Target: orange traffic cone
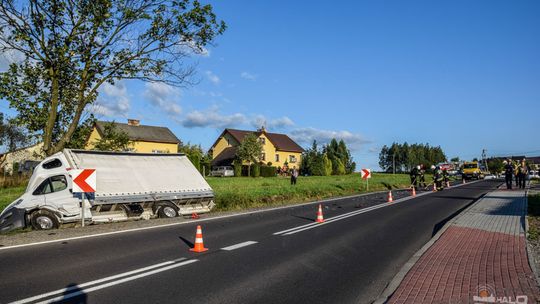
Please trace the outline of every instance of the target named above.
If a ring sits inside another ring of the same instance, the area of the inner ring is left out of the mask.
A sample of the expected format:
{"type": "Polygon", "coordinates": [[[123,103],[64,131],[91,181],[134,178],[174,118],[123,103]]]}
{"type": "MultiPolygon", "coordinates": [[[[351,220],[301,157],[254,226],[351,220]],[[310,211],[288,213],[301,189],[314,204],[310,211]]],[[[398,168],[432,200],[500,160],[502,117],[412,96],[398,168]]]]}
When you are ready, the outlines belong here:
{"type": "Polygon", "coordinates": [[[190,249],[190,251],[195,252],[203,252],[208,250],[208,248],[204,248],[202,232],[201,226],[199,225],[198,224],[196,234],[195,243],[194,247],[190,249]]]}
{"type": "Polygon", "coordinates": [[[450,182],[448,180],[447,184],[447,188],[448,188],[452,187],[450,186],[450,182]]]}
{"type": "Polygon", "coordinates": [[[436,192],[437,190],[435,182],[433,185],[433,192],[436,192]]]}
{"type": "Polygon", "coordinates": [[[462,179],[462,184],[466,184],[466,179],[462,179]]]}
{"type": "Polygon", "coordinates": [[[415,197],[416,196],[416,192],[415,187],[412,187],[412,196],[415,197]]]}
{"type": "Polygon", "coordinates": [[[191,218],[192,219],[199,219],[200,217],[197,213],[193,212],[195,213],[192,213],[191,218]]]}
{"type": "Polygon", "coordinates": [[[393,198],[392,193],[393,192],[389,191],[388,196],[388,202],[391,203],[393,202],[393,198]]]}
{"type": "Polygon", "coordinates": [[[322,207],[320,203],[319,205],[317,215],[317,217],[316,222],[319,223],[323,223],[324,221],[322,210],[322,207]]]}

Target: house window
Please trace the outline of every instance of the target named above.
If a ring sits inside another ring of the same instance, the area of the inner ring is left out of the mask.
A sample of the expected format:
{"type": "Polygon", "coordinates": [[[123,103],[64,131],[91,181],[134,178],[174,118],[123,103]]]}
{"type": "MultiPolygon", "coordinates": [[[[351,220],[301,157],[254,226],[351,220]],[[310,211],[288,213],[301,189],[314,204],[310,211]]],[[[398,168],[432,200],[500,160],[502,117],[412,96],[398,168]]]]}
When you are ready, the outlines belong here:
{"type": "Polygon", "coordinates": [[[266,160],[265,157],[265,153],[263,153],[265,152],[261,153],[260,159],[261,161],[265,161],[266,160]]]}
{"type": "Polygon", "coordinates": [[[154,149],[153,148],[152,153],[159,154],[164,154],[168,153],[168,150],[158,150],[154,149]]]}
{"type": "Polygon", "coordinates": [[[229,138],[225,138],[227,143],[227,146],[230,147],[231,146],[229,138]]]}
{"type": "Polygon", "coordinates": [[[296,156],[294,155],[289,155],[289,162],[292,163],[296,163],[297,161],[296,156]]]}
{"type": "Polygon", "coordinates": [[[281,161],[280,160],[279,154],[275,154],[275,161],[277,162],[281,161]]]}
{"type": "Polygon", "coordinates": [[[266,139],[261,137],[260,139],[259,137],[259,142],[263,145],[265,145],[265,141],[266,139]]]}

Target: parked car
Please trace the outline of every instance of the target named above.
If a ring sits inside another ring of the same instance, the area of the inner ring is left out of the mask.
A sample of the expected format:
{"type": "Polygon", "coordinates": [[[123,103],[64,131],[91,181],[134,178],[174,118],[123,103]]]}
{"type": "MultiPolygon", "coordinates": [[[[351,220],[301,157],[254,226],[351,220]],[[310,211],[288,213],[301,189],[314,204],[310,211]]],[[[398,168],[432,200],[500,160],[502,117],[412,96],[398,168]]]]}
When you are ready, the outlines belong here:
{"type": "Polygon", "coordinates": [[[211,176],[218,177],[229,177],[234,176],[234,171],[232,167],[230,166],[220,166],[218,167],[214,167],[210,174],[211,176]]]}

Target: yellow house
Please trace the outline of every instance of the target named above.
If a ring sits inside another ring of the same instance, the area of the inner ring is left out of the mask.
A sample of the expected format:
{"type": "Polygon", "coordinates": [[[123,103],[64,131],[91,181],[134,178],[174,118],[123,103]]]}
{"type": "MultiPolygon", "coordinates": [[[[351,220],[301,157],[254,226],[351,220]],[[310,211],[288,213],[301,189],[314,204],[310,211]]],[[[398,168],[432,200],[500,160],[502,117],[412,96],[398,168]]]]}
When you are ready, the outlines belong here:
{"type": "MultiPolygon", "coordinates": [[[[180,141],[168,128],[164,127],[141,125],[139,120],[128,119],[128,124],[113,122],[118,130],[126,133],[131,141],[130,151],[141,153],[178,153],[178,147],[180,141]]],[[[93,129],[86,143],[85,149],[89,150],[93,148],[96,142],[101,139],[104,131],[105,125],[111,122],[97,121],[94,125],[93,129]]]]}
{"type": "Polygon", "coordinates": [[[264,128],[254,131],[249,131],[230,129],[225,129],[212,146],[210,150],[213,157],[212,166],[226,166],[231,165],[235,158],[237,148],[240,144],[245,136],[249,134],[255,134],[263,146],[263,150],[258,160],[264,163],[272,162],[272,166],[281,167],[287,163],[289,168],[300,167],[302,153],[305,150],[301,147],[288,136],[284,134],[272,133],[267,132],[264,128]]]}

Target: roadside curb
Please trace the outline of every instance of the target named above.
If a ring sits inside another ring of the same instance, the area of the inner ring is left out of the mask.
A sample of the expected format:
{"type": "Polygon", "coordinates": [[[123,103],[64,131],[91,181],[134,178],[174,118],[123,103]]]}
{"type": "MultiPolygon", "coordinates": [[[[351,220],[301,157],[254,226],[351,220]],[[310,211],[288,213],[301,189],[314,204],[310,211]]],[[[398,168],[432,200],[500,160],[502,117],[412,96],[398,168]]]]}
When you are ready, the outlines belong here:
{"type": "MultiPolygon", "coordinates": [[[[383,291],[377,300],[374,301],[373,304],[383,304],[387,302],[400,285],[404,279],[407,274],[421,257],[441,236],[450,226],[483,199],[485,195],[492,192],[492,191],[486,193],[476,200],[472,202],[463,210],[457,215],[446,223],[425,245],[421,248],[404,264],[400,270],[394,277],[383,291]]],[[[480,182],[482,180],[466,183],[471,184],[480,182]]],[[[460,185],[452,187],[455,188],[463,185],[460,185]]]]}

